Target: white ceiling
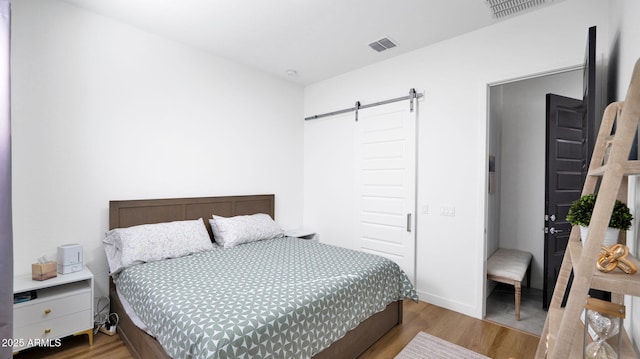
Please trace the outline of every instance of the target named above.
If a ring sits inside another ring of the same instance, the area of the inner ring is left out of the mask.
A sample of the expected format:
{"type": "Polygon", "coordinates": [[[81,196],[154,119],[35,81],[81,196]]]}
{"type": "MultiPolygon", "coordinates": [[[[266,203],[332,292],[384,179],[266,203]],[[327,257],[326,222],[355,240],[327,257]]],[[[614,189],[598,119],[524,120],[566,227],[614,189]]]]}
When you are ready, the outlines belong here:
{"type": "Polygon", "coordinates": [[[303,85],[313,83],[411,51],[509,18],[495,19],[484,0],[62,0],[140,28],[196,47],[225,58],[251,66],[303,85]],[[367,45],[383,37],[391,38],[398,46],[380,53],[374,51],[367,45]],[[297,76],[286,75],[288,69],[297,70],[297,76]]]}

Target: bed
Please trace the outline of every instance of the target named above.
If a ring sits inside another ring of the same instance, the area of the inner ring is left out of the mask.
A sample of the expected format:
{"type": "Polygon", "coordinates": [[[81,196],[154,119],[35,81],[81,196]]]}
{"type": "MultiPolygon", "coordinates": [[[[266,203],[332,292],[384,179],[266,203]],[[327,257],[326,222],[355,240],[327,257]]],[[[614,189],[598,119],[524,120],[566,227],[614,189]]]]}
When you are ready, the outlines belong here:
{"type": "MultiPolygon", "coordinates": [[[[417,300],[415,293],[407,279],[393,300],[381,298],[379,293],[355,292],[353,288],[340,290],[344,292],[352,292],[358,303],[385,300],[384,304],[374,313],[363,318],[353,317],[353,328],[344,328],[345,333],[327,343],[318,343],[321,337],[315,336],[315,328],[309,329],[296,327],[300,323],[316,323],[311,315],[300,311],[303,309],[287,310],[289,323],[284,326],[283,332],[269,335],[274,339],[279,335],[288,340],[304,331],[305,338],[301,341],[316,347],[312,349],[278,348],[278,355],[282,356],[288,350],[295,350],[297,357],[329,358],[333,357],[346,358],[355,358],[391,329],[402,322],[402,296],[417,300]]],[[[274,218],[275,199],[273,195],[254,195],[248,196],[208,197],[167,199],[111,201],[109,211],[109,229],[124,228],[146,224],[211,218],[212,214],[227,217],[265,213],[274,218]]],[[[135,294],[140,290],[136,287],[125,289],[124,283],[136,283],[135,279],[141,272],[162,273],[161,270],[170,271],[162,277],[171,277],[172,267],[165,268],[169,261],[160,261],[132,267],[121,272],[116,281],[110,278],[110,289],[111,311],[119,315],[118,333],[135,358],[171,358],[167,351],[175,353],[172,348],[166,349],[154,337],[138,327],[127,313],[116,289],[116,282],[122,283],[121,289],[135,294]]],[[[229,250],[217,248],[170,261],[180,261],[210,260],[203,257],[212,257],[224,252],[238,256],[229,263],[240,263],[244,255],[260,256],[255,253],[266,253],[265,257],[277,257],[283,248],[296,254],[293,258],[306,258],[294,265],[301,267],[301,271],[293,271],[296,277],[315,270],[303,270],[307,263],[320,256],[318,251],[330,250],[329,258],[338,258],[345,253],[349,256],[360,256],[359,252],[345,250],[311,241],[285,237],[276,239],[241,245],[229,250]]],[[[198,294],[198,310],[218,311],[216,300],[220,303],[220,309],[226,305],[219,297],[203,298],[216,290],[206,289],[204,293],[198,294]]],[[[227,331],[228,335],[224,339],[214,342],[210,338],[209,346],[216,345],[221,346],[231,340],[238,344],[238,335],[246,334],[233,332],[245,331],[239,323],[235,327],[221,328],[222,332],[227,331]]],[[[238,356],[252,357],[257,355],[247,349],[235,352],[227,351],[219,350],[220,355],[188,354],[174,354],[173,356],[229,357],[238,356]]],[[[313,288],[306,292],[308,285],[297,287],[293,294],[299,296],[301,302],[314,302],[316,295],[313,288]]],[[[231,299],[232,303],[240,302],[239,298],[245,298],[249,302],[256,302],[259,297],[252,292],[266,290],[255,283],[251,286],[256,288],[231,299]]],[[[200,283],[196,287],[201,288],[209,284],[206,276],[216,276],[217,280],[224,276],[219,273],[209,273],[198,270],[198,276],[189,280],[200,283]]],[[[258,333],[258,328],[252,332],[247,329],[245,342],[265,333],[258,333]]],[[[261,349],[257,356],[264,356],[265,345],[271,350],[275,343],[266,343],[261,349]]],[[[337,271],[342,262],[352,262],[350,258],[331,264],[330,268],[335,267],[337,271]]],[[[200,268],[198,263],[186,262],[181,266],[191,268],[200,268]]],[[[326,307],[317,311],[326,317],[333,315],[326,307]]],[[[205,220],[209,239],[213,238],[212,226],[205,220]]],[[[314,283],[310,287],[317,286],[318,278],[306,278],[306,283],[314,283]]],[[[207,323],[202,325],[207,328],[220,324],[217,318],[215,324],[207,323]]],[[[232,271],[241,271],[245,264],[238,264],[232,271]]],[[[345,276],[340,280],[351,280],[352,275],[345,276]]],[[[286,310],[268,308],[272,312],[286,310]]],[[[275,270],[279,273],[287,271],[281,268],[275,270]]],[[[299,342],[298,338],[294,338],[294,347],[299,342]]],[[[280,278],[274,278],[273,283],[279,283],[280,278]]],[[[366,260],[377,261],[369,256],[366,260]]],[[[262,322],[268,319],[258,318],[262,322]]],[[[282,259],[275,262],[290,260],[282,259]]],[[[217,263],[222,261],[213,259],[217,263]]],[[[194,348],[195,344],[188,347],[194,348]]]]}

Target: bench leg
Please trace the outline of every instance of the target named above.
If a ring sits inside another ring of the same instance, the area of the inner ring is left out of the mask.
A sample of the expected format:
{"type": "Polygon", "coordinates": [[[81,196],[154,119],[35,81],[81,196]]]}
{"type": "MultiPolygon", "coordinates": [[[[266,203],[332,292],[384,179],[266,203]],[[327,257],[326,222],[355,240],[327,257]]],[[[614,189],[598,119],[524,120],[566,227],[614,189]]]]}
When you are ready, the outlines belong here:
{"type": "Polygon", "coordinates": [[[515,289],[515,317],[518,322],[520,319],[520,312],[521,292],[521,282],[518,281],[514,283],[515,289]]]}

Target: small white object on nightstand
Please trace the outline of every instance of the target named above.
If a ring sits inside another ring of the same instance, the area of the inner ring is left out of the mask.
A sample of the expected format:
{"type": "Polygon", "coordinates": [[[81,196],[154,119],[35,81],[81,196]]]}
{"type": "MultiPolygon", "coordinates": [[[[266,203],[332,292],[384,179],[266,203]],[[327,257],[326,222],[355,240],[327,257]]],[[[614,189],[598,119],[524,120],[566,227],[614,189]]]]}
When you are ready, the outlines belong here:
{"type": "Polygon", "coordinates": [[[291,237],[292,237],[309,240],[315,240],[316,232],[314,231],[302,228],[303,229],[296,229],[285,231],[285,235],[291,237]]]}
{"type": "Polygon", "coordinates": [[[67,274],[83,270],[83,254],[82,245],[75,243],[71,243],[58,246],[57,251],[57,272],[61,274],[67,274]]]}

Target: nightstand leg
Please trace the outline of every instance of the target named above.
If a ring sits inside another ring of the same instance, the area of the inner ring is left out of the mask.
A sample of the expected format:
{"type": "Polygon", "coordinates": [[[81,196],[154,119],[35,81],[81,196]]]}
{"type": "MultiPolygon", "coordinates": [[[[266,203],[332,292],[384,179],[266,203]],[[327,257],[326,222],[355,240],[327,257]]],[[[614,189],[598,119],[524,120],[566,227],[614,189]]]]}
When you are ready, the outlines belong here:
{"type": "Polygon", "coordinates": [[[76,333],[73,335],[76,336],[86,334],[89,336],[89,342],[90,346],[93,346],[93,338],[94,334],[93,333],[93,329],[88,329],[88,330],[76,333]]]}

